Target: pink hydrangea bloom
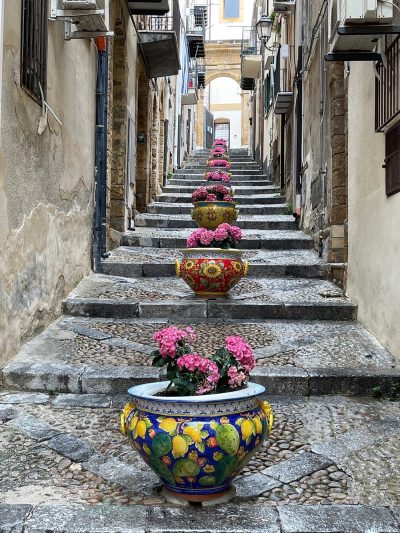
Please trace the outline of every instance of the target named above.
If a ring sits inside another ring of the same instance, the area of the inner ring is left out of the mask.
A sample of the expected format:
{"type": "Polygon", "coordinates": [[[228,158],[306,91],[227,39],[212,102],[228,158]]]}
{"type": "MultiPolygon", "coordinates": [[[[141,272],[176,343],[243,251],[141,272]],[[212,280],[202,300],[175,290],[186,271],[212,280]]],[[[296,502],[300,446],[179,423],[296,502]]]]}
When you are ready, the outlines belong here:
{"type": "Polygon", "coordinates": [[[225,195],[223,199],[224,201],[231,202],[233,201],[232,197],[229,195],[225,195]]]}
{"type": "Polygon", "coordinates": [[[210,230],[205,230],[200,236],[199,240],[201,244],[205,246],[209,246],[212,242],[214,239],[214,232],[210,230]]]}
{"type": "Polygon", "coordinates": [[[190,326],[184,330],[180,330],[178,327],[172,326],[159,331],[154,334],[153,338],[159,345],[159,349],[162,357],[166,358],[168,357],[175,358],[177,350],[179,343],[185,342],[189,343],[194,341],[196,337],[193,330],[190,326]]]}
{"type": "Polygon", "coordinates": [[[210,392],[214,390],[220,378],[218,367],[214,362],[207,358],[194,353],[185,355],[177,359],[177,364],[180,371],[187,370],[194,373],[199,372],[204,375],[204,380],[197,389],[196,394],[201,395],[210,392]]]}
{"type": "Polygon", "coordinates": [[[231,388],[236,389],[241,387],[246,382],[248,378],[247,374],[243,372],[238,370],[236,366],[232,365],[233,366],[230,366],[227,372],[229,379],[228,383],[231,388]]]}
{"type": "Polygon", "coordinates": [[[214,167],[220,167],[228,169],[232,168],[231,167],[230,163],[226,160],[222,159],[217,159],[215,160],[210,160],[208,161],[208,165],[213,168],[214,167]]]}
{"type": "Polygon", "coordinates": [[[223,239],[227,239],[229,235],[228,231],[220,225],[214,232],[214,239],[219,242],[225,240],[223,239]]]}
{"type": "Polygon", "coordinates": [[[208,194],[206,200],[207,201],[215,201],[217,200],[217,196],[214,194],[208,194]]]}
{"type": "Polygon", "coordinates": [[[253,351],[249,344],[240,336],[230,336],[225,339],[226,348],[228,349],[237,361],[238,361],[245,372],[250,372],[255,366],[255,359],[253,351]]]}

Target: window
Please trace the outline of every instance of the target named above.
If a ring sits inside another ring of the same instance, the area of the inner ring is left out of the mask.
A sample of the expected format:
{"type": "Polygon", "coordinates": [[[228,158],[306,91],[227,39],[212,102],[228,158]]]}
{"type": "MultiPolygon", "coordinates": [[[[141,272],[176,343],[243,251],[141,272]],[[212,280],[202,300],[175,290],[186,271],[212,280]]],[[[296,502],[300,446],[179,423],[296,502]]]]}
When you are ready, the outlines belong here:
{"type": "Polygon", "coordinates": [[[240,18],[240,0],[224,0],[224,19],[236,19],[240,18]]]}
{"type": "Polygon", "coordinates": [[[21,86],[36,100],[42,103],[42,90],[44,99],[46,95],[47,61],[48,17],[48,0],[22,0],[21,46],[21,86]]]}
{"type": "Polygon", "coordinates": [[[386,176],[386,194],[389,196],[394,194],[400,191],[400,124],[398,124],[386,134],[386,156],[385,160],[386,176]]]}
{"type": "Polygon", "coordinates": [[[268,115],[271,108],[272,108],[273,102],[273,80],[272,76],[271,71],[270,71],[267,76],[264,87],[264,111],[265,115],[268,115]]]}

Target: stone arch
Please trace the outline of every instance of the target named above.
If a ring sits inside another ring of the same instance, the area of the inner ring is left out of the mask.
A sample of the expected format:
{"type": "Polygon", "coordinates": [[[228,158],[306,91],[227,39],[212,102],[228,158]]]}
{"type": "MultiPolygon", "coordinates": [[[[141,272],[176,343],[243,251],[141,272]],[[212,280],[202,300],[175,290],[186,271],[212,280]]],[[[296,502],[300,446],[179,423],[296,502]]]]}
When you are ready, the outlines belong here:
{"type": "Polygon", "coordinates": [[[213,71],[209,73],[206,74],[206,87],[214,80],[221,77],[225,77],[233,79],[240,87],[240,81],[241,75],[239,69],[237,72],[224,70],[223,69],[218,71],[213,71]]]}

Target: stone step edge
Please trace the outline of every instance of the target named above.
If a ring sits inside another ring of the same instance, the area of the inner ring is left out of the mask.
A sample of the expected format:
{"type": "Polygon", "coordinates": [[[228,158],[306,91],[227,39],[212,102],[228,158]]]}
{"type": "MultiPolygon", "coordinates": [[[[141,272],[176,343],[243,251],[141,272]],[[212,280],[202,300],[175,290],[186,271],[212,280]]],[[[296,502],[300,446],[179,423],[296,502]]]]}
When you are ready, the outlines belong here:
{"type": "MultiPolygon", "coordinates": [[[[154,263],[135,263],[119,261],[109,262],[103,262],[101,268],[102,273],[107,275],[138,278],[136,277],[176,277],[175,266],[174,262],[154,263]]],[[[253,278],[269,276],[277,277],[282,276],[284,277],[289,276],[309,278],[324,278],[326,274],[325,266],[316,261],[315,263],[303,264],[299,263],[293,264],[271,264],[249,263],[249,272],[248,277],[253,278]]]]}
{"type": "MultiPolygon", "coordinates": [[[[272,249],[276,250],[295,249],[313,249],[313,243],[312,238],[304,238],[303,234],[299,231],[299,238],[293,236],[289,238],[257,239],[242,239],[241,243],[241,250],[247,250],[272,249]]],[[[167,235],[160,237],[155,237],[137,234],[132,235],[122,235],[120,246],[127,246],[165,248],[185,248],[187,239],[174,236],[171,231],[171,235],[167,235]]]]}
{"type": "MultiPolygon", "coordinates": [[[[2,372],[3,387],[9,391],[110,395],[125,394],[130,387],[140,384],[157,381],[166,377],[158,369],[150,366],[132,365],[107,366],[78,364],[73,365],[60,362],[34,363],[14,361],[5,366],[2,372]]],[[[267,395],[321,396],[327,395],[372,396],[374,388],[379,387],[382,393],[386,393],[394,386],[400,386],[400,368],[316,368],[282,367],[272,366],[258,366],[251,374],[251,381],[264,385],[267,395]]]]}
{"type": "Polygon", "coordinates": [[[229,301],[221,301],[209,299],[178,300],[142,301],[134,299],[109,299],[68,297],[62,303],[63,313],[72,316],[87,316],[99,318],[146,318],[157,319],[161,318],[212,319],[260,319],[315,320],[328,320],[351,321],[356,319],[358,307],[350,302],[288,302],[281,302],[269,303],[245,300],[229,301]]]}
{"type": "Polygon", "coordinates": [[[68,533],[118,533],[122,531],[136,533],[155,533],[179,531],[181,533],[192,533],[208,531],[215,533],[312,533],[341,532],[362,533],[376,531],[382,533],[400,533],[400,507],[364,505],[284,505],[273,508],[269,506],[242,504],[228,504],[221,506],[203,509],[189,505],[184,507],[132,505],[114,505],[106,504],[92,505],[72,503],[66,504],[16,504],[0,503],[0,518],[5,532],[18,531],[29,533],[44,531],[51,533],[63,532],[68,533]]]}

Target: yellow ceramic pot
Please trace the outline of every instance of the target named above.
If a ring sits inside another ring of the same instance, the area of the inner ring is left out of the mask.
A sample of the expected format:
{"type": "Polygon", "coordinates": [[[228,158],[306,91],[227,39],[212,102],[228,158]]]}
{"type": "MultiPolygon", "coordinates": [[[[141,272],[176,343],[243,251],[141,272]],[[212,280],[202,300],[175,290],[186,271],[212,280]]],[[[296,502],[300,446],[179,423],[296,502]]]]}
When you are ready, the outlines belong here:
{"type": "Polygon", "coordinates": [[[239,212],[234,202],[218,201],[203,201],[199,202],[195,202],[192,212],[192,219],[195,220],[199,227],[205,228],[209,230],[215,230],[220,224],[225,223],[231,224],[237,220],[239,212]]]}

